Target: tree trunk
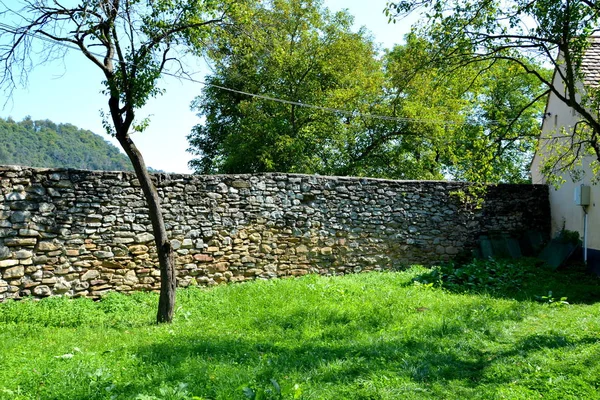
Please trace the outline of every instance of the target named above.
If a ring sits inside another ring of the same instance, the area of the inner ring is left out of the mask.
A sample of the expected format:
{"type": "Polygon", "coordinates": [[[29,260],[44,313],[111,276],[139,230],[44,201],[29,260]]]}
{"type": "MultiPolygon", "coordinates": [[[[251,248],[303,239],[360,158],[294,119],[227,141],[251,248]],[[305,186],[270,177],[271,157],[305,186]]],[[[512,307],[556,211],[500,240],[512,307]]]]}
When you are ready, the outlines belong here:
{"type": "Polygon", "coordinates": [[[160,268],[161,284],[159,302],[157,316],[157,323],[168,323],[172,322],[175,303],[175,295],[176,281],[175,272],[174,251],[168,238],[160,205],[160,202],[156,188],[151,179],[141,154],[127,133],[117,133],[116,137],[131,161],[145,197],[149,211],[149,215],[152,223],[153,230],[160,268]]]}

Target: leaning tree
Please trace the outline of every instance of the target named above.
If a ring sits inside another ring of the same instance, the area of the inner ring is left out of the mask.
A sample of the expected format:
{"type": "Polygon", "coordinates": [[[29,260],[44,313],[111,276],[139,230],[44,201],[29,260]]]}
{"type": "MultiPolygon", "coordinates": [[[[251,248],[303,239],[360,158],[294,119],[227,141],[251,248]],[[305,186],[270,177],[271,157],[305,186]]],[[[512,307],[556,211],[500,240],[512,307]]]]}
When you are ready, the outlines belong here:
{"type": "Polygon", "coordinates": [[[136,111],[150,99],[163,92],[157,86],[158,78],[167,71],[169,64],[175,65],[174,73],[185,74],[181,58],[190,44],[203,41],[214,26],[227,24],[228,15],[241,9],[235,0],[80,0],[78,6],[67,0],[22,0],[17,8],[6,7],[0,14],[4,22],[0,24],[0,61],[2,65],[0,84],[10,92],[18,85],[27,82],[27,74],[36,66],[63,57],[66,51],[73,48],[103,72],[104,93],[108,99],[108,112],[103,113],[103,125],[118,141],[130,159],[146,200],[153,229],[160,267],[161,285],[157,316],[157,322],[171,322],[173,317],[176,281],[174,263],[174,250],[168,238],[157,190],[152,181],[141,153],[132,140],[132,133],[147,127],[147,120],[136,121],[136,111]]]}

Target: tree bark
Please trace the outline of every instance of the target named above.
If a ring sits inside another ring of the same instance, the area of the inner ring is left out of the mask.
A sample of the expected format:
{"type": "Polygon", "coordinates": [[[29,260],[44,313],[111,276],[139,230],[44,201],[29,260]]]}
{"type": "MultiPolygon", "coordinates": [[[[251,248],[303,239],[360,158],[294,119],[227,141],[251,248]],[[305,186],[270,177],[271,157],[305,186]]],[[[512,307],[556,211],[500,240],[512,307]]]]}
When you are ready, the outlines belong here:
{"type": "Polygon", "coordinates": [[[175,271],[174,250],[168,238],[160,205],[160,201],[157,190],[150,177],[141,153],[137,148],[128,133],[117,133],[116,137],[131,161],[140,184],[146,200],[153,229],[160,268],[161,287],[157,315],[157,323],[168,323],[172,322],[174,312],[176,281],[175,271]]]}

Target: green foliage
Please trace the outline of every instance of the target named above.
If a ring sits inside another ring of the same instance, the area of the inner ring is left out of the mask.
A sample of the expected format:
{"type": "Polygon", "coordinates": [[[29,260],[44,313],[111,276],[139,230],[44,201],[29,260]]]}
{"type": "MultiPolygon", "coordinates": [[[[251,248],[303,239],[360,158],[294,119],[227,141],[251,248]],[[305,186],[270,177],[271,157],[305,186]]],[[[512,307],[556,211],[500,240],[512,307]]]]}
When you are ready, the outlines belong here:
{"type": "Polygon", "coordinates": [[[534,276],[537,268],[532,260],[490,260],[477,259],[461,265],[448,264],[434,267],[428,272],[417,277],[414,281],[423,284],[432,283],[436,286],[442,287],[452,291],[502,292],[506,293],[515,292],[521,290],[525,282],[534,276]]]}
{"type": "Polygon", "coordinates": [[[201,173],[223,172],[228,173],[276,171],[310,173],[314,172],[335,173],[344,165],[347,150],[344,145],[357,141],[356,131],[361,124],[360,118],[353,118],[353,112],[369,112],[382,83],[382,73],[373,42],[364,30],[352,32],[353,18],[344,11],[334,14],[323,8],[320,1],[306,0],[275,0],[258,3],[252,12],[252,18],[236,30],[227,29],[214,35],[214,41],[207,53],[214,63],[214,73],[206,79],[209,83],[263,96],[312,105],[320,108],[307,108],[294,104],[284,104],[223,90],[217,87],[207,87],[193,105],[206,120],[195,128],[189,136],[191,153],[201,156],[189,164],[201,173]],[[345,109],[351,112],[347,116],[330,112],[323,108],[345,109]]]}
{"type": "Polygon", "coordinates": [[[38,167],[57,167],[96,170],[131,170],[131,164],[127,157],[111,144],[92,132],[80,129],[70,124],[56,124],[48,120],[42,120],[34,121],[29,117],[20,122],[16,122],[11,119],[0,119],[0,140],[3,144],[0,150],[0,165],[20,165],[38,167]]]}
{"type": "MultiPolygon", "coordinates": [[[[591,179],[596,180],[600,166],[600,146],[597,145],[600,133],[600,119],[597,111],[600,104],[600,92],[592,72],[586,77],[582,62],[591,43],[597,46],[596,32],[600,18],[600,6],[595,2],[584,1],[536,0],[483,1],[449,0],[424,1],[420,0],[404,0],[388,2],[386,12],[391,20],[416,12],[422,12],[423,17],[418,26],[418,32],[440,47],[438,57],[453,66],[456,71],[474,67],[484,74],[493,63],[500,63],[506,70],[515,69],[526,79],[534,81],[543,89],[532,98],[544,93],[550,93],[559,101],[565,103],[565,118],[572,111],[580,119],[577,123],[566,120],[568,131],[551,132],[540,140],[539,152],[541,163],[541,171],[550,183],[560,186],[569,172],[574,180],[580,179],[582,171],[590,161],[591,179]],[[542,66],[549,66],[556,72],[555,77],[551,77],[542,66]]],[[[528,103],[520,103],[519,107],[512,109],[514,113],[529,112],[528,103]]],[[[512,86],[509,80],[499,85],[499,93],[512,86]]],[[[506,112],[510,112],[510,108],[500,107],[500,117],[506,112]]],[[[597,62],[590,58],[589,63],[597,62]]]]}
{"type": "Polygon", "coordinates": [[[554,298],[553,296],[553,292],[549,291],[547,296],[537,296],[535,297],[538,301],[550,304],[557,306],[561,306],[570,305],[567,301],[568,297],[562,297],[558,299],[554,298]]]}
{"type": "Polygon", "coordinates": [[[528,170],[539,129],[539,123],[544,104],[540,101],[531,102],[541,93],[541,85],[532,77],[503,61],[491,61],[482,66],[467,64],[458,69],[452,62],[437,57],[443,50],[439,43],[413,33],[406,37],[407,45],[394,47],[385,57],[389,93],[393,96],[390,104],[397,116],[410,118],[405,127],[388,128],[388,132],[396,132],[390,139],[410,133],[416,137],[409,139],[419,147],[406,147],[407,139],[390,141],[385,158],[394,161],[394,154],[410,154],[418,158],[416,162],[430,171],[429,177],[445,177],[474,182],[510,182],[521,183],[528,180],[528,170]]]}
{"type": "Polygon", "coordinates": [[[564,243],[580,244],[580,235],[578,231],[573,231],[564,229],[564,226],[563,229],[559,232],[558,237],[558,239],[564,243]]]}
{"type": "MultiPolygon", "coordinates": [[[[8,301],[0,304],[0,398],[23,399],[204,399],[443,399],[538,398],[557,399],[598,398],[598,320],[592,316],[600,314],[600,285],[586,276],[514,265],[531,273],[519,279],[521,300],[513,300],[513,291],[475,294],[465,285],[459,294],[427,284],[415,285],[413,280],[429,271],[417,266],[402,272],[358,274],[341,277],[308,276],[298,279],[253,282],[205,289],[193,288],[178,291],[178,311],[173,325],[154,325],[156,293],[139,293],[129,296],[113,294],[98,302],[82,299],[51,298],[39,301],[8,301]],[[567,296],[571,305],[556,306],[567,296]],[[548,298],[534,297],[552,291],[548,298]]],[[[509,269],[509,263],[490,262],[487,271],[509,269]]]]}
{"type": "Polygon", "coordinates": [[[408,35],[406,44],[379,54],[366,31],[352,32],[352,17],[346,13],[332,14],[317,1],[302,0],[269,1],[256,7],[250,23],[239,31],[221,31],[207,53],[215,65],[213,74],[206,78],[209,83],[219,86],[208,87],[193,104],[204,121],[189,134],[190,151],[198,157],[189,164],[200,173],[228,173],[272,171],[365,176],[401,179],[442,179],[449,176],[461,180],[485,182],[523,182],[528,180],[528,170],[543,105],[540,101],[521,112],[539,93],[539,82],[504,62],[490,62],[483,72],[474,67],[457,71],[447,62],[430,63],[431,56],[439,52],[438,45],[414,34],[408,35]],[[318,108],[304,108],[297,104],[274,102],[273,98],[310,105],[318,108]],[[233,88],[243,93],[233,93],[220,87],[233,88]],[[264,97],[250,97],[244,93],[254,93],[264,97]]]}

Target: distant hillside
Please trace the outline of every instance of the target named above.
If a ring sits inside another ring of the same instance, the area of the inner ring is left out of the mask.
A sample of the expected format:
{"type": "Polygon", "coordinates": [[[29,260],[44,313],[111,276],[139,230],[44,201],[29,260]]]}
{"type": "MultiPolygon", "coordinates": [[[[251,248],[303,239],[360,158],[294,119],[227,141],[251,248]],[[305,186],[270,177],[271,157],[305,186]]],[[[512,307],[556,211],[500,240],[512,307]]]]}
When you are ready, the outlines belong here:
{"type": "Polygon", "coordinates": [[[56,124],[48,120],[33,121],[30,117],[20,122],[16,122],[10,118],[6,119],[0,118],[0,165],[19,165],[37,167],[59,167],[94,170],[112,170],[131,171],[132,169],[129,159],[114,146],[99,136],[90,131],[80,129],[70,124],[56,124]]]}

